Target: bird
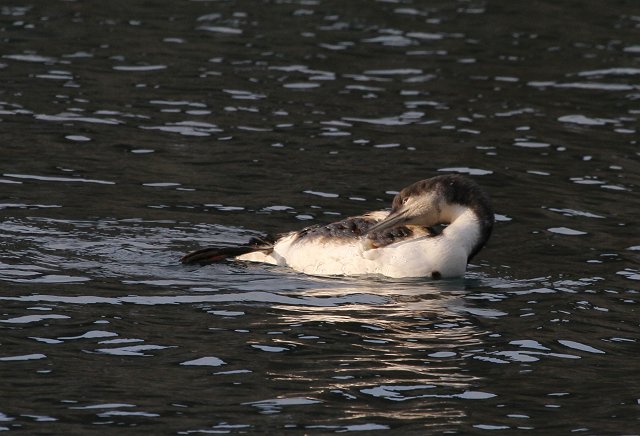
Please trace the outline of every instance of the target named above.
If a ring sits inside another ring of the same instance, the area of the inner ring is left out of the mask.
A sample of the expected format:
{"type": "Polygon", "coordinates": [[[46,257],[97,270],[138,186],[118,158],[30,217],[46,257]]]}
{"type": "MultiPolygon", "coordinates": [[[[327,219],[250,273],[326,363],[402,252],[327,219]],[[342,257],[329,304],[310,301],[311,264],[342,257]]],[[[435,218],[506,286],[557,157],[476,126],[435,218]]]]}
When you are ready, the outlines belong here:
{"type": "Polygon", "coordinates": [[[469,261],[483,248],[491,235],[495,219],[489,196],[474,180],[459,174],[446,174],[418,181],[404,188],[395,195],[390,209],[371,212],[327,224],[319,224],[284,234],[277,238],[254,238],[246,244],[232,247],[209,247],[192,252],[180,258],[182,263],[205,265],[229,259],[285,266],[302,273],[317,276],[348,276],[379,275],[395,278],[426,277],[434,279],[463,277],[469,261]]]}

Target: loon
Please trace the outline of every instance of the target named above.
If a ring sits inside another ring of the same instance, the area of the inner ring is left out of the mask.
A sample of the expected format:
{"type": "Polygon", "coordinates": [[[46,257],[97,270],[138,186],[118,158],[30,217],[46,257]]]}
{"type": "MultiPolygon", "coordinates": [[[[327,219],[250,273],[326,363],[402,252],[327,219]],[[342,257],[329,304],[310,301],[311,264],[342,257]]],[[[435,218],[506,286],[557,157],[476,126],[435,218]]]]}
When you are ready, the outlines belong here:
{"type": "Polygon", "coordinates": [[[181,258],[181,263],[204,265],[231,258],[240,261],[258,262],[289,267],[305,274],[326,276],[341,275],[348,276],[376,274],[393,278],[430,277],[435,279],[459,277],[465,273],[468,262],[480,251],[490,237],[495,219],[488,195],[475,181],[461,175],[448,174],[419,181],[403,189],[394,197],[390,211],[375,211],[326,225],[316,225],[282,235],[277,240],[271,239],[253,238],[248,244],[234,247],[205,248],[188,254],[181,258]],[[433,227],[441,224],[446,225],[440,232],[433,227]]]}

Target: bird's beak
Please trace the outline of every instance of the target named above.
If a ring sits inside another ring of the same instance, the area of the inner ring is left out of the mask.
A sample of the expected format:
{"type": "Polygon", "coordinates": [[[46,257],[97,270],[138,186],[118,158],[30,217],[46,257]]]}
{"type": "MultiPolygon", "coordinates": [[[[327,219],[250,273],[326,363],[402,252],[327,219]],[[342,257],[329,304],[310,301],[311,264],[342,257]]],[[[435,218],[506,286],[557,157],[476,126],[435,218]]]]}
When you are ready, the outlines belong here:
{"type": "Polygon", "coordinates": [[[410,211],[405,208],[402,208],[397,211],[390,213],[386,218],[377,223],[366,232],[370,233],[378,231],[386,230],[386,229],[401,225],[407,222],[411,219],[410,211]]]}

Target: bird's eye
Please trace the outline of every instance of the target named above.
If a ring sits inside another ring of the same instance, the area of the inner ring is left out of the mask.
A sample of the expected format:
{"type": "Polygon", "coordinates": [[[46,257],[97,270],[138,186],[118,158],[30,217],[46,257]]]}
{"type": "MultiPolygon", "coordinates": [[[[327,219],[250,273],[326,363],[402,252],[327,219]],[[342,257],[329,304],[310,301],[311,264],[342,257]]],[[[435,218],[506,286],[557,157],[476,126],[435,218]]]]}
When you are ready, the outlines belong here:
{"type": "Polygon", "coordinates": [[[402,203],[403,205],[407,203],[409,199],[409,197],[406,197],[402,199],[402,203]]]}

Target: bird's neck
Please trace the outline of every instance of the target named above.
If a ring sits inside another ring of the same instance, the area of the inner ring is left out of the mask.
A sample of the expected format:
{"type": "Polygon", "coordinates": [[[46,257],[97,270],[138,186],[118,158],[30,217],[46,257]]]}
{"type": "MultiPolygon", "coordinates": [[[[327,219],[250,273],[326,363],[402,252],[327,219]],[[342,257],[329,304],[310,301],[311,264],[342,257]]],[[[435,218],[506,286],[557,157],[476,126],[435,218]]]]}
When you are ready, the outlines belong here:
{"type": "Polygon", "coordinates": [[[444,229],[443,235],[448,239],[464,248],[468,258],[471,259],[480,249],[484,245],[490,234],[493,223],[493,217],[484,217],[479,215],[478,210],[468,206],[453,204],[442,209],[441,216],[442,222],[447,222],[450,224],[444,229]]]}

